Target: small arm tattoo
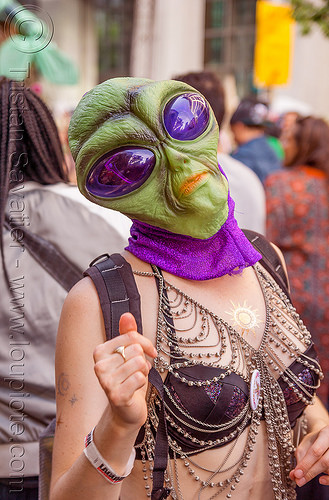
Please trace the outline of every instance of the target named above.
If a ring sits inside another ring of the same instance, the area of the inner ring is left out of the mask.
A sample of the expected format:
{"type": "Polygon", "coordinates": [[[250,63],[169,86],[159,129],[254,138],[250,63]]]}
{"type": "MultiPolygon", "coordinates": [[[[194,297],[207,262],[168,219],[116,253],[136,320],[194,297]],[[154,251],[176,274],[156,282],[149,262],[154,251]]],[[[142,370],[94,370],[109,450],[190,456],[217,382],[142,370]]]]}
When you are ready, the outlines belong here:
{"type": "Polygon", "coordinates": [[[71,404],[72,407],[78,400],[78,399],[74,393],[73,395],[69,401],[71,404]]]}
{"type": "Polygon", "coordinates": [[[60,414],[56,420],[56,428],[58,428],[63,422],[61,418],[61,416],[60,414]]]}
{"type": "Polygon", "coordinates": [[[71,385],[69,381],[68,375],[66,375],[63,371],[59,376],[57,382],[57,393],[62,396],[65,396],[71,385]]]}

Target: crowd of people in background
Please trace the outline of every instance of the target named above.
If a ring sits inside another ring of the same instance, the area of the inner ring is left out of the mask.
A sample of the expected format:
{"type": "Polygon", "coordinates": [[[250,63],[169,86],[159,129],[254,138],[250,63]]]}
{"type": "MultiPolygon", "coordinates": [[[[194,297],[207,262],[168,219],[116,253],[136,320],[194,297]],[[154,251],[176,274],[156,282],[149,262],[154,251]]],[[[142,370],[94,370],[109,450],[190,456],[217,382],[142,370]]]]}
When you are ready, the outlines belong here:
{"type": "Polygon", "coordinates": [[[281,136],[284,153],[284,167],[267,177],[265,184],[267,207],[267,237],[281,249],[284,255],[289,275],[293,303],[311,332],[318,347],[321,364],[326,377],[317,392],[328,406],[328,386],[329,364],[328,354],[329,340],[328,330],[329,310],[329,209],[328,195],[329,183],[329,126],[323,119],[312,117],[296,117],[290,126],[285,128],[281,136]]]}

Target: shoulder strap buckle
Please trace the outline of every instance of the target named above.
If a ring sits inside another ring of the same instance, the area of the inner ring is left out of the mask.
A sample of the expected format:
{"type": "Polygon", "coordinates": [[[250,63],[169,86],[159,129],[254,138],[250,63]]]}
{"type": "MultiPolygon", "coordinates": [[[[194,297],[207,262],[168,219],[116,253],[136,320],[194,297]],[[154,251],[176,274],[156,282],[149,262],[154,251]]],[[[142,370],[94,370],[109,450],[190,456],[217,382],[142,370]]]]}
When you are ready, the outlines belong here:
{"type": "Polygon", "coordinates": [[[105,253],[100,255],[93,260],[92,261],[89,265],[89,267],[91,267],[97,263],[104,261],[109,258],[110,258],[110,255],[107,253],[105,253]]]}

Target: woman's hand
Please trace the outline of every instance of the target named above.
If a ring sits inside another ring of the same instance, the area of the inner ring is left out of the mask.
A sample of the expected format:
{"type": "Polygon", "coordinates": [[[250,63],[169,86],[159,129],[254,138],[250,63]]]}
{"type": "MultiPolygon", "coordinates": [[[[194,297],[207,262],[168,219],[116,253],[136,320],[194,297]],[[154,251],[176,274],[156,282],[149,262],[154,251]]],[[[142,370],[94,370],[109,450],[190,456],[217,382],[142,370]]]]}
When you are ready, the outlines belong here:
{"type": "Polygon", "coordinates": [[[119,326],[120,335],[96,347],[94,351],[95,373],[108,399],[112,412],[112,417],[115,423],[122,427],[140,428],[145,423],[147,416],[146,394],[148,383],[148,375],[151,365],[146,356],[153,358],[157,356],[156,350],[150,341],[137,332],[137,326],[133,314],[126,313],[121,316],[119,326]],[[126,360],[124,360],[122,355],[114,351],[120,346],[124,346],[124,353],[126,360]]]}
{"type": "MultiPolygon", "coordinates": [[[[321,473],[329,474],[329,425],[326,425],[320,430],[312,432],[305,436],[305,437],[297,448],[295,453],[297,462],[296,467],[290,473],[290,478],[295,481],[298,486],[302,486],[321,473]]],[[[329,476],[321,476],[320,483],[324,485],[329,485],[329,476]]]]}

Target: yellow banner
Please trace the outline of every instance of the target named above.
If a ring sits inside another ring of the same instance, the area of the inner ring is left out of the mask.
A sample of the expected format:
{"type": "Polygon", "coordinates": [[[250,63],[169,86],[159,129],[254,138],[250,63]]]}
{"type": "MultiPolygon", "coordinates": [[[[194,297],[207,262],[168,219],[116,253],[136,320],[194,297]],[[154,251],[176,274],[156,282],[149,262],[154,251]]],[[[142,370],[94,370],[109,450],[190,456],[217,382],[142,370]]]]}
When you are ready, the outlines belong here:
{"type": "Polygon", "coordinates": [[[289,6],[277,5],[265,0],[258,0],[256,8],[256,37],[254,67],[254,77],[255,85],[259,87],[270,87],[268,86],[287,84],[289,77],[290,61],[292,50],[292,39],[294,22],[291,14],[292,10],[289,6]]]}

